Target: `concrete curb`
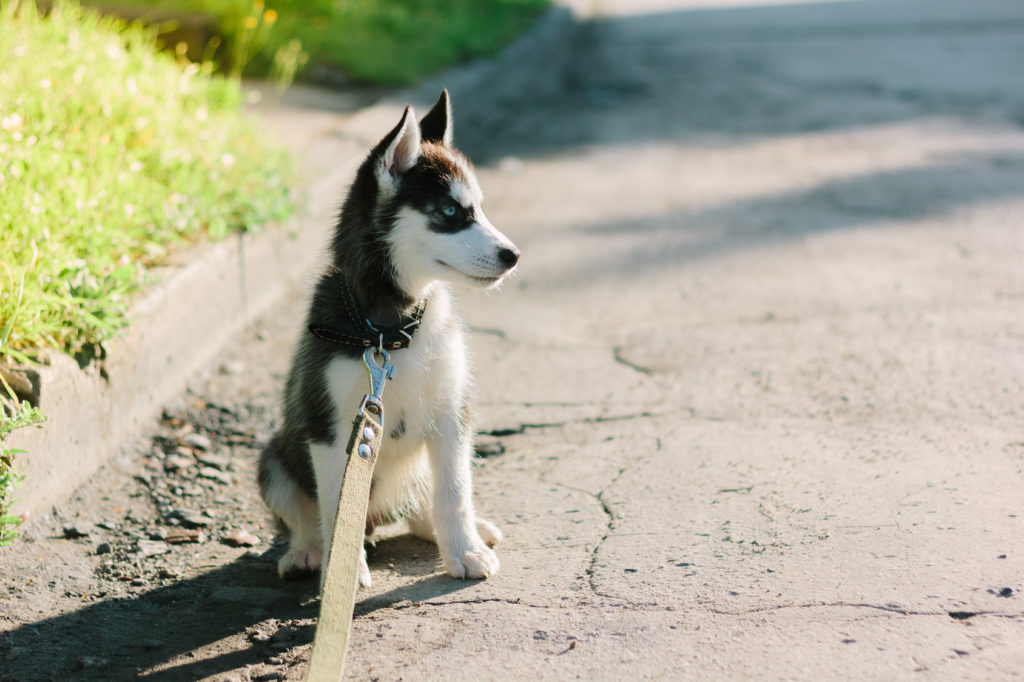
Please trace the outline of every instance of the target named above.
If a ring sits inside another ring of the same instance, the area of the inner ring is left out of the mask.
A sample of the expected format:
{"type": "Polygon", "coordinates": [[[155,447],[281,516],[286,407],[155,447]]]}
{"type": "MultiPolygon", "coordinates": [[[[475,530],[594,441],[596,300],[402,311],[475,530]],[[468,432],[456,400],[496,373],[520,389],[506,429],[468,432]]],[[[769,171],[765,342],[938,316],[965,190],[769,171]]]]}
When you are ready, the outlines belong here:
{"type": "MultiPolygon", "coordinates": [[[[106,462],[147,429],[166,402],[182,392],[212,361],[230,339],[281,297],[301,291],[313,278],[345,187],[369,147],[396,122],[406,101],[422,107],[433,102],[441,88],[447,86],[455,99],[471,96],[472,90],[487,80],[491,88],[506,64],[528,62],[538,67],[555,58],[582,5],[558,4],[496,58],[457,67],[416,87],[397,92],[347,117],[315,108],[289,105],[287,98],[260,112],[271,127],[279,131],[308,178],[301,213],[288,223],[216,244],[204,244],[188,251],[132,306],[132,327],[110,344],[108,359],[82,369],[64,354],[50,353],[38,370],[39,404],[49,421],[42,427],[13,433],[4,444],[28,451],[19,461],[27,477],[13,512],[37,516],[49,512],[106,462]]],[[[513,96],[527,85],[511,79],[501,84],[500,92],[513,96]]]]}

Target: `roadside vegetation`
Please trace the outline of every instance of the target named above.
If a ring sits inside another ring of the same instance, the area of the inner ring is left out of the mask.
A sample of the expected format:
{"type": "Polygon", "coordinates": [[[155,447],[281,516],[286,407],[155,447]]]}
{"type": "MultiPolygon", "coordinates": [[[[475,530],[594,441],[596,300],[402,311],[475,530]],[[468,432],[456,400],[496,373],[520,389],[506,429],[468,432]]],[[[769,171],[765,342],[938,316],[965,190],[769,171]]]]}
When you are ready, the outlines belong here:
{"type": "MultiPolygon", "coordinates": [[[[203,239],[215,240],[286,217],[292,209],[287,154],[266,144],[264,137],[240,114],[242,73],[268,76],[284,85],[314,66],[327,81],[337,74],[383,84],[407,83],[464,59],[494,54],[534,21],[551,0],[124,0],[118,3],[83,0],[108,13],[114,5],[163,11],[165,16],[194,16],[214,27],[212,33],[199,32],[200,46],[181,41],[158,46],[167,26],[147,25],[144,11],[130,24],[66,0],[55,0],[45,17],[31,0],[0,2],[0,267],[0,367],[34,362],[40,349],[62,350],[84,363],[104,355],[104,343],[127,325],[130,299],[174,250],[203,239]]],[[[2,444],[11,431],[39,424],[45,417],[0,375],[0,546],[12,541],[18,521],[8,513],[18,482],[16,451],[2,444]]]]}
{"type": "Polygon", "coordinates": [[[179,12],[190,11],[212,17],[222,37],[211,52],[225,64],[232,64],[241,54],[252,75],[263,76],[293,69],[302,74],[341,72],[361,80],[384,84],[408,83],[465,59],[492,55],[531,25],[551,0],[264,0],[128,0],[127,5],[179,12]]]}
{"type": "MultiPolygon", "coordinates": [[[[47,16],[40,16],[32,2],[15,1],[0,5],[0,222],[0,365],[31,362],[40,348],[57,349],[84,359],[103,355],[103,344],[128,323],[127,313],[131,295],[145,283],[152,268],[165,262],[172,251],[202,239],[221,239],[234,231],[258,229],[266,221],[287,217],[291,209],[286,154],[268,146],[263,135],[239,112],[242,95],[238,81],[214,75],[212,63],[195,64],[156,50],[154,31],[102,17],[63,0],[56,2],[47,16]]],[[[43,418],[36,409],[18,399],[5,381],[0,383],[0,439],[43,418]]],[[[9,541],[12,521],[7,511],[16,481],[13,450],[0,449],[0,542],[9,541]]]]}
{"type": "Polygon", "coordinates": [[[284,152],[266,147],[263,136],[240,113],[241,90],[235,81],[210,75],[211,65],[183,64],[153,48],[153,34],[58,2],[49,17],[39,17],[31,3],[6,3],[0,16],[0,192],[0,324],[5,342],[0,349],[0,360],[26,361],[34,348],[51,347],[77,354],[98,346],[125,325],[130,294],[145,281],[148,269],[164,262],[171,250],[203,238],[217,239],[287,215],[290,209],[284,152]]]}
{"type": "MultiPolygon", "coordinates": [[[[19,402],[11,390],[8,394],[12,399],[11,405],[0,405],[0,547],[9,545],[17,536],[16,528],[22,520],[10,514],[9,510],[16,498],[15,494],[22,477],[18,469],[14,458],[23,451],[17,449],[5,447],[2,442],[7,435],[15,430],[41,424],[45,419],[39,409],[30,405],[27,401],[19,402]]],[[[5,383],[0,375],[0,385],[5,383]]],[[[9,391],[10,387],[5,385],[2,387],[9,391]]]]}

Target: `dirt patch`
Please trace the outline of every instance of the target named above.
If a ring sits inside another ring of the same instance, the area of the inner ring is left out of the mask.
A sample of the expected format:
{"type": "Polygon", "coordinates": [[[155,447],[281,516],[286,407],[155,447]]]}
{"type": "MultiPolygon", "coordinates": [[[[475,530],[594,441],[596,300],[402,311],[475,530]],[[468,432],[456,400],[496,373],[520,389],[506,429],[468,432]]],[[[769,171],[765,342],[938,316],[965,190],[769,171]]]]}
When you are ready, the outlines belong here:
{"type": "Polygon", "coordinates": [[[0,603],[0,658],[4,664],[0,679],[23,680],[50,678],[127,679],[139,675],[152,679],[194,679],[230,673],[240,679],[285,679],[311,643],[316,608],[315,583],[287,583],[277,578],[275,564],[282,551],[253,482],[257,451],[273,425],[272,396],[224,405],[193,394],[180,409],[167,410],[150,439],[102,471],[63,508],[29,526],[25,539],[0,556],[0,570],[8,577],[0,603]]]}

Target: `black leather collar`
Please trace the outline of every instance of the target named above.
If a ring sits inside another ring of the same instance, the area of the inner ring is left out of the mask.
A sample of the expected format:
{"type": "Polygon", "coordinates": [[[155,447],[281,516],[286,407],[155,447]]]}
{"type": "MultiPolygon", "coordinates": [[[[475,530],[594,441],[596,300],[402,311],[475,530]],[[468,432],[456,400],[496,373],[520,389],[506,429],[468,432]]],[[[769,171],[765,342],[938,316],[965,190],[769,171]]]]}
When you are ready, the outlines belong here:
{"type": "Polygon", "coordinates": [[[310,324],[308,328],[313,335],[322,340],[337,344],[362,348],[379,347],[388,350],[407,348],[422,319],[426,306],[426,301],[417,306],[410,315],[403,317],[395,327],[374,327],[362,313],[353,291],[347,281],[342,279],[340,289],[347,324],[341,328],[331,327],[314,323],[310,324]]]}

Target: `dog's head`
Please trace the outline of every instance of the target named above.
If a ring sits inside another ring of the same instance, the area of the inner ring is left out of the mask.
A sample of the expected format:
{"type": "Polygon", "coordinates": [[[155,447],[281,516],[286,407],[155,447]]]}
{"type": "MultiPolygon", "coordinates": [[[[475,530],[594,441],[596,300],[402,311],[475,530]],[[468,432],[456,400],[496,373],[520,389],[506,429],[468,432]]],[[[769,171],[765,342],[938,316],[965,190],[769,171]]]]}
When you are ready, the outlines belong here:
{"type": "Polygon", "coordinates": [[[372,155],[378,194],[378,223],[387,226],[386,239],[390,252],[390,260],[400,287],[410,294],[421,291],[433,281],[442,280],[478,288],[493,288],[516,267],[520,254],[515,245],[489,222],[481,206],[483,196],[470,161],[452,146],[452,114],[448,94],[445,90],[435,105],[418,124],[412,107],[407,107],[400,122],[379,144],[372,155]]]}

